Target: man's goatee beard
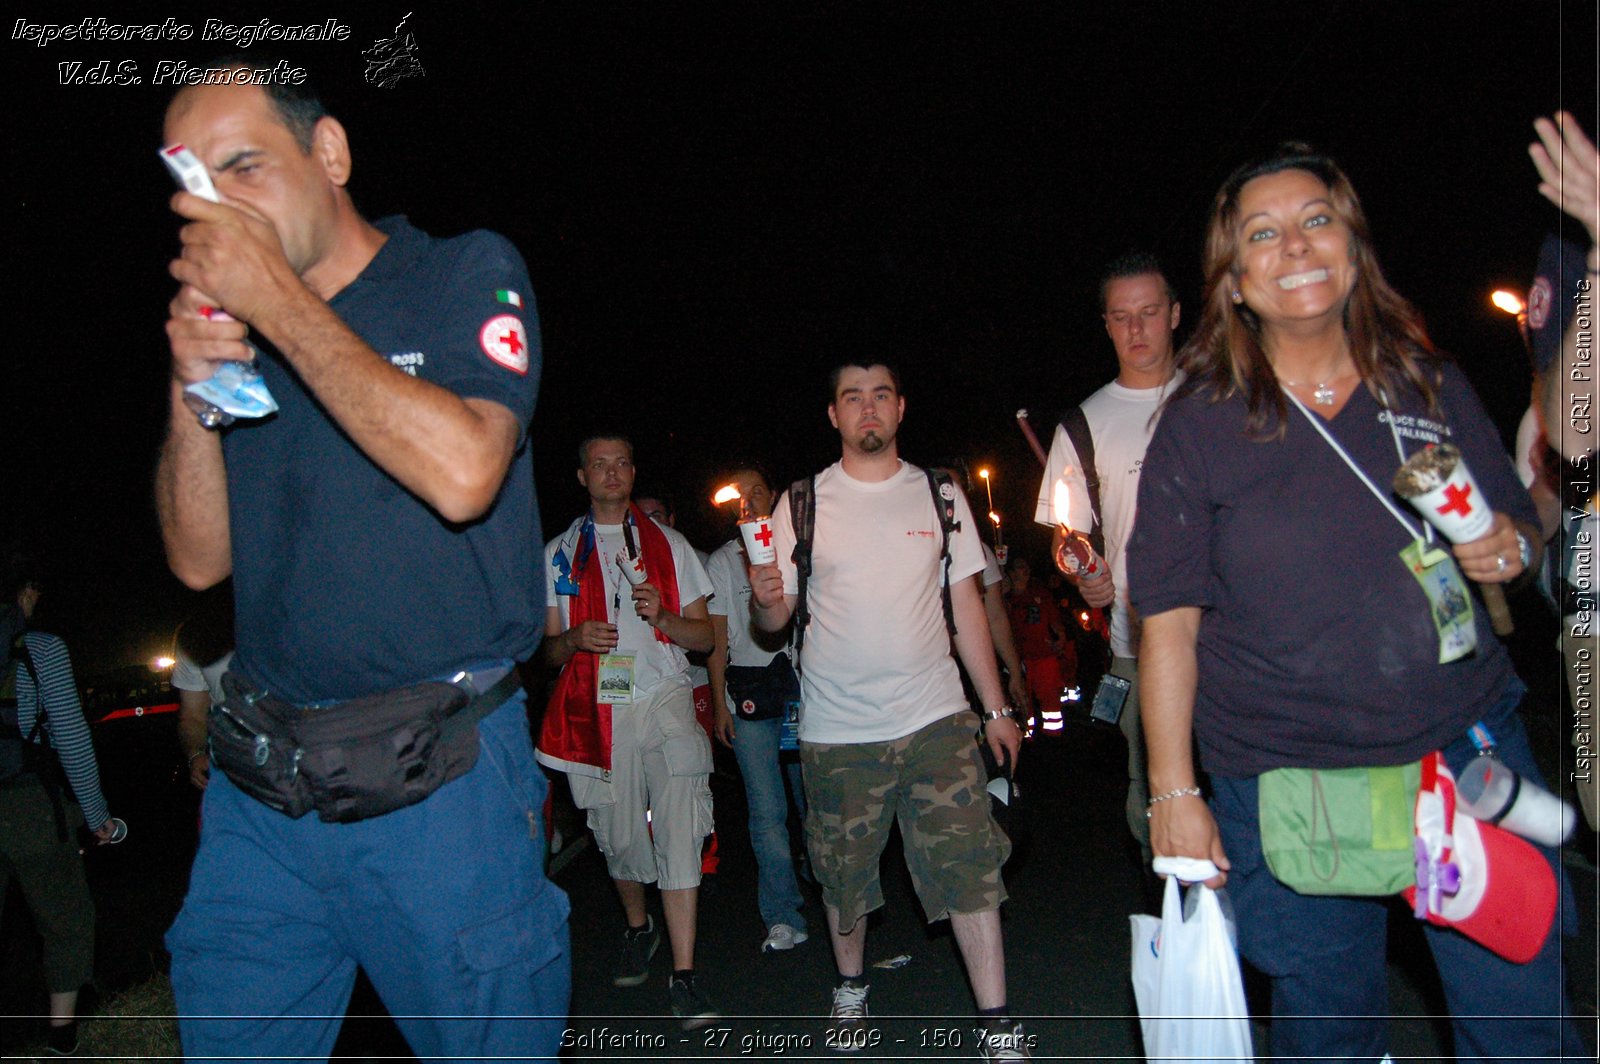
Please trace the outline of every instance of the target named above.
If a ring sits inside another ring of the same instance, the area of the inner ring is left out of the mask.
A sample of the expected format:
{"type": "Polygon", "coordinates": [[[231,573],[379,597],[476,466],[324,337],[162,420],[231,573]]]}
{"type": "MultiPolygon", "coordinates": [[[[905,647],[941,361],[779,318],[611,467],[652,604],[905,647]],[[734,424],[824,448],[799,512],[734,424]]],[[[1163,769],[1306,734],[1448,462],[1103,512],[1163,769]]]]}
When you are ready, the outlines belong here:
{"type": "Polygon", "coordinates": [[[885,441],[874,433],[870,431],[863,436],[860,444],[861,450],[867,453],[875,453],[881,450],[885,447],[885,441]]]}

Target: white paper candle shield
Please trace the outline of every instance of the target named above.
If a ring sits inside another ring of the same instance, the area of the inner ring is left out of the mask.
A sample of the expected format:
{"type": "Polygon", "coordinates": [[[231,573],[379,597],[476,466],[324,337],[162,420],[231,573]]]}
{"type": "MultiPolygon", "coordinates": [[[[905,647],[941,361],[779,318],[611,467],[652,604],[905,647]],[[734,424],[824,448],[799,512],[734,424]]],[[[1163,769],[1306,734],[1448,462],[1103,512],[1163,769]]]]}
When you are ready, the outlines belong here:
{"type": "Polygon", "coordinates": [[[751,565],[762,565],[774,563],[776,557],[776,551],[771,516],[763,516],[739,522],[739,528],[748,560],[751,565]]]}
{"type": "Polygon", "coordinates": [[[1438,531],[1453,543],[1471,542],[1487,534],[1493,522],[1493,512],[1457,448],[1447,444],[1429,448],[1412,456],[1395,478],[1394,487],[1438,531]]]}
{"type": "Polygon", "coordinates": [[[617,553],[617,563],[624,577],[630,585],[636,587],[646,582],[648,576],[642,554],[630,560],[625,549],[617,553]]]}

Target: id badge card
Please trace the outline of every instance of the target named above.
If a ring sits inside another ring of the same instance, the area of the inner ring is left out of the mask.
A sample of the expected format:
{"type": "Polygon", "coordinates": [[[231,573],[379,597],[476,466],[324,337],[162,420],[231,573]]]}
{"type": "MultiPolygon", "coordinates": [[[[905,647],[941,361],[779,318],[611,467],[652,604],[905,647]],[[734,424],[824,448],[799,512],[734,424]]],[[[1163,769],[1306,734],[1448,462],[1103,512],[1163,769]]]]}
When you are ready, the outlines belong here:
{"type": "Polygon", "coordinates": [[[780,728],[780,751],[794,751],[799,749],[799,719],[801,704],[798,700],[790,700],[786,705],[780,728]]]}
{"type": "Polygon", "coordinates": [[[598,666],[597,703],[613,705],[626,705],[634,702],[634,676],[635,654],[600,654],[598,666]]]}
{"type": "Polygon", "coordinates": [[[1401,558],[1421,587],[1430,604],[1430,611],[1439,639],[1439,663],[1444,664],[1457,660],[1476,650],[1476,629],[1470,595],[1463,576],[1453,559],[1444,549],[1418,541],[1414,541],[1400,552],[1401,558]]]}

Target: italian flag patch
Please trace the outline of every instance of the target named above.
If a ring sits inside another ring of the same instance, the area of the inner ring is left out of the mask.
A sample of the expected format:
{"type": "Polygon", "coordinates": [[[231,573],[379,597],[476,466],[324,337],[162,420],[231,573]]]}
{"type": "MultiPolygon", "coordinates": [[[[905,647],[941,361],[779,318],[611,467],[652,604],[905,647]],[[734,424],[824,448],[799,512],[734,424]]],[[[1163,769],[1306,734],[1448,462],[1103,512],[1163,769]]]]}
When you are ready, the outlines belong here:
{"type": "Polygon", "coordinates": [[[519,293],[511,290],[496,290],[495,297],[498,302],[520,308],[523,306],[523,300],[519,293]]]}

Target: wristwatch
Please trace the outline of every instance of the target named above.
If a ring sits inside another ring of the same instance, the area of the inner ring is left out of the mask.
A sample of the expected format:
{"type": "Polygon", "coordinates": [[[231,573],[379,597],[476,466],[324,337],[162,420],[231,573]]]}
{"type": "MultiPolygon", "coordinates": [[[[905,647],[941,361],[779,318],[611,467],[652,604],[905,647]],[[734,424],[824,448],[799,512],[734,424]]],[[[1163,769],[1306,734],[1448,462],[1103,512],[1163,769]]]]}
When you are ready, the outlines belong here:
{"type": "Polygon", "coordinates": [[[984,709],[981,713],[984,723],[1003,718],[1009,719],[1020,728],[1023,724],[1021,710],[1007,702],[1006,704],[996,710],[984,709]]]}

